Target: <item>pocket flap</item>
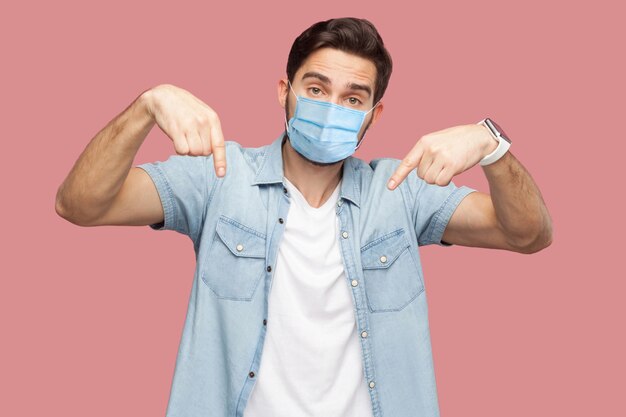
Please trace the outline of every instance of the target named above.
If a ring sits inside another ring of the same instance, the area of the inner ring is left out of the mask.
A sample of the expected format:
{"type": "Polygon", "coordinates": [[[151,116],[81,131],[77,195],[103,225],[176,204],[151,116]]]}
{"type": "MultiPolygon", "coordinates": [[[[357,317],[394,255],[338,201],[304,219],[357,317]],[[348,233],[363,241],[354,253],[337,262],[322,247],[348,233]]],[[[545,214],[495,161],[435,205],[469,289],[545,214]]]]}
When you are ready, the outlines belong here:
{"type": "Polygon", "coordinates": [[[231,219],[220,217],[217,224],[216,232],[222,241],[234,255],[241,257],[265,258],[265,246],[266,242],[265,235],[253,229],[243,225],[231,219]]]}
{"type": "Polygon", "coordinates": [[[361,250],[361,257],[363,269],[382,269],[389,268],[402,252],[408,248],[410,244],[405,235],[403,229],[399,229],[395,231],[374,240],[364,246],[361,250]]]}

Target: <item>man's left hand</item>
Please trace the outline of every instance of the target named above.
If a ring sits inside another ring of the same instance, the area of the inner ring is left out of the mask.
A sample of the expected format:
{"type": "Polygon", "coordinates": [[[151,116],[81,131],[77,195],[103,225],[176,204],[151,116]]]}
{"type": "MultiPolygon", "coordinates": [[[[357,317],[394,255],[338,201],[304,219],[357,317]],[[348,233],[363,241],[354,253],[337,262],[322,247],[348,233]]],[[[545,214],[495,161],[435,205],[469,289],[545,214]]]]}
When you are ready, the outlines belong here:
{"type": "Polygon", "coordinates": [[[484,157],[495,150],[498,144],[485,126],[477,124],[461,125],[430,133],[420,138],[409,153],[405,156],[388,183],[388,189],[393,190],[402,182],[413,169],[417,168],[417,175],[428,183],[443,186],[448,185],[454,176],[463,172],[477,164],[484,157]]]}

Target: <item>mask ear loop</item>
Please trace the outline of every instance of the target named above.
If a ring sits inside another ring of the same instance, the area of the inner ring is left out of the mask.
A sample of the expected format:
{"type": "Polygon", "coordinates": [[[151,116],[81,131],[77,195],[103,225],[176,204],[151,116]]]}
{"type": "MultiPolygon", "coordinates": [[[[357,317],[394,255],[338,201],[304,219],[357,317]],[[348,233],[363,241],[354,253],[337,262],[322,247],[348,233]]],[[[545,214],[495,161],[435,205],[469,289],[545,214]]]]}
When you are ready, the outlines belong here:
{"type": "MultiPolygon", "coordinates": [[[[366,131],[363,135],[363,136],[355,148],[355,151],[359,148],[363,141],[365,137],[366,131]]],[[[366,115],[376,108],[380,102],[380,99],[372,108],[365,113],[366,115]]]]}
{"type": "Polygon", "coordinates": [[[296,98],[296,100],[298,100],[298,96],[297,95],[293,89],[291,84],[289,80],[288,79],[288,84],[290,88],[291,92],[293,92],[293,93],[296,98]]]}
{"type": "Polygon", "coordinates": [[[365,137],[365,133],[355,148],[355,151],[358,150],[358,149],[363,141],[365,137]]]}
{"type": "MultiPolygon", "coordinates": [[[[294,96],[295,96],[297,101],[298,101],[298,97],[294,90],[293,89],[291,84],[289,80],[288,79],[288,84],[290,88],[291,92],[293,92],[294,96]]],[[[286,112],[284,116],[285,120],[285,129],[287,133],[289,131],[288,126],[288,122],[286,116],[286,112]]]]}
{"type": "Polygon", "coordinates": [[[380,99],[371,109],[366,112],[366,115],[377,107],[380,102],[380,99]]]}

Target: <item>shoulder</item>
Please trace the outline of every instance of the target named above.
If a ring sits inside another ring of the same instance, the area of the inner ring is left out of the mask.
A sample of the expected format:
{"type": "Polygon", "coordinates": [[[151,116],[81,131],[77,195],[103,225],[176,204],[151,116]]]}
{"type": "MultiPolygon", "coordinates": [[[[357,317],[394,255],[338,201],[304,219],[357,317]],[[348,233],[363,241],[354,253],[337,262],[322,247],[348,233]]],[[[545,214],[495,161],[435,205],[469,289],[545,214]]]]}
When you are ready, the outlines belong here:
{"type": "Polygon", "coordinates": [[[399,159],[387,157],[373,159],[368,162],[362,159],[354,157],[349,157],[352,168],[366,175],[381,175],[389,173],[391,175],[402,161],[399,159]]]}
{"type": "Polygon", "coordinates": [[[391,174],[394,172],[401,162],[401,160],[396,158],[384,157],[386,158],[377,158],[370,161],[369,166],[375,171],[383,173],[387,173],[391,174]]]}
{"type": "MultiPolygon", "coordinates": [[[[381,158],[375,158],[368,162],[358,158],[350,157],[350,165],[364,187],[377,189],[381,187],[386,187],[387,183],[402,161],[396,158],[385,157],[381,158]]],[[[415,174],[415,178],[412,178],[408,181],[404,181],[399,185],[403,188],[408,187],[413,188],[417,185],[416,180],[419,180],[415,174]]]]}
{"type": "MultiPolygon", "coordinates": [[[[257,147],[244,147],[239,142],[231,140],[224,141],[227,164],[227,170],[230,168],[245,168],[246,166],[254,170],[257,170],[263,158],[267,151],[268,145],[257,147]]],[[[190,155],[183,155],[173,154],[168,157],[168,165],[189,169],[206,169],[210,174],[214,169],[214,159],[212,154],[196,156],[190,155]]],[[[162,163],[157,161],[157,165],[162,163]]]]}
{"type": "Polygon", "coordinates": [[[402,160],[394,158],[378,158],[367,161],[358,158],[350,157],[344,171],[344,180],[347,179],[347,188],[354,188],[362,207],[371,207],[386,211],[395,210],[401,206],[412,211],[419,188],[417,175],[411,175],[394,190],[389,190],[386,185],[402,160]]]}
{"type": "Polygon", "coordinates": [[[446,186],[442,186],[427,183],[421,178],[417,174],[415,169],[412,170],[394,191],[399,191],[399,193],[390,192],[387,188],[387,183],[403,160],[395,158],[385,157],[373,159],[369,162],[356,158],[351,158],[351,165],[354,171],[364,193],[376,195],[402,195],[409,205],[413,205],[419,200],[424,204],[428,204],[435,200],[434,196],[439,196],[448,195],[452,193],[458,188],[453,181],[446,186]]]}
{"type": "Polygon", "coordinates": [[[269,150],[271,144],[268,144],[257,147],[245,147],[235,141],[225,141],[227,157],[229,157],[239,162],[244,163],[256,171],[261,165],[269,150]]]}

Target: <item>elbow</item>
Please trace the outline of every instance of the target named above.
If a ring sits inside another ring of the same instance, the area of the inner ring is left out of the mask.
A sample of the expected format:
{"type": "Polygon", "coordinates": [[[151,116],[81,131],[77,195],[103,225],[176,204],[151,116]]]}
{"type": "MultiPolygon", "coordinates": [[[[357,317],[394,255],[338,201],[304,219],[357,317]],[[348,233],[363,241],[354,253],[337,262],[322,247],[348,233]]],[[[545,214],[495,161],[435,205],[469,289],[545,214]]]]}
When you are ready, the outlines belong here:
{"type": "Polygon", "coordinates": [[[66,220],[71,221],[68,211],[67,206],[62,197],[61,190],[60,188],[57,192],[55,200],[55,211],[57,215],[66,220]]]}
{"type": "Polygon", "coordinates": [[[547,221],[539,230],[535,229],[534,233],[528,233],[522,238],[520,238],[511,243],[513,250],[519,253],[526,254],[531,254],[536,253],[550,246],[553,241],[553,231],[551,221],[547,221]]]}
{"type": "Polygon", "coordinates": [[[57,215],[71,223],[80,226],[85,227],[92,226],[95,224],[84,217],[78,216],[75,209],[74,211],[71,207],[63,197],[60,189],[57,193],[55,201],[55,211],[57,215]]]}
{"type": "Polygon", "coordinates": [[[517,252],[524,254],[533,254],[538,252],[548,247],[552,244],[552,236],[538,238],[530,244],[523,246],[518,246],[516,249],[517,252]]]}

